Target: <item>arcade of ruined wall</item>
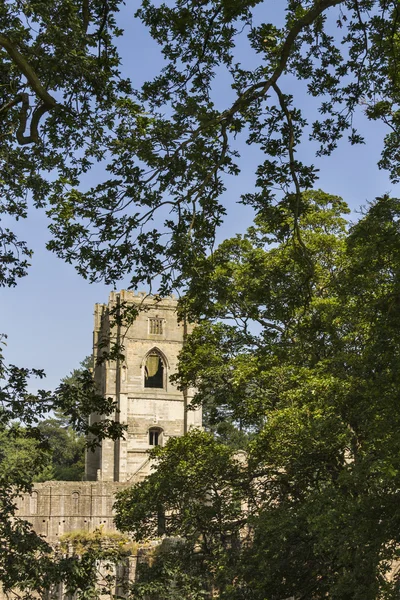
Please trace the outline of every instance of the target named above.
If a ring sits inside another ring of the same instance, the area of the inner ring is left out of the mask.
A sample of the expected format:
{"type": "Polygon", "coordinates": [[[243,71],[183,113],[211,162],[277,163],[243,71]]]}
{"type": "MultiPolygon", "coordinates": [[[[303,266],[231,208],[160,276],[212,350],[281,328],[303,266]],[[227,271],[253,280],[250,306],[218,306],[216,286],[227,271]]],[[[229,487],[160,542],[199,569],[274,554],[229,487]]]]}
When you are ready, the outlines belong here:
{"type": "Polygon", "coordinates": [[[99,527],[107,531],[115,531],[115,526],[113,520],[113,506],[116,492],[126,486],[117,483],[107,482],[74,482],[50,481],[42,483],[36,483],[31,495],[25,495],[19,499],[18,506],[19,516],[31,522],[35,531],[51,544],[57,543],[64,534],[75,530],[92,531],[99,527]]]}

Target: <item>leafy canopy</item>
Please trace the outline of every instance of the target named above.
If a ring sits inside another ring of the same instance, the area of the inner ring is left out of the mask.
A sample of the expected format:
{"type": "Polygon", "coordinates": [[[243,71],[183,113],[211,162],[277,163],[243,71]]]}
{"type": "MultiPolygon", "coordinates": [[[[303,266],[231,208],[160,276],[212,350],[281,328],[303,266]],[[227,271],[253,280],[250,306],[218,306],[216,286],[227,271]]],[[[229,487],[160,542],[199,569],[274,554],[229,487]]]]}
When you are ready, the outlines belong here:
{"type": "Polygon", "coordinates": [[[65,470],[65,463],[70,461],[70,469],[82,457],[84,437],[88,434],[93,448],[105,437],[117,438],[123,434],[124,427],[113,420],[116,408],[112,399],[100,397],[96,391],[90,371],[83,370],[63,382],[55,392],[40,390],[35,394],[29,391],[31,377],[44,377],[43,371],[28,369],[6,364],[0,354],[0,547],[0,580],[6,593],[17,586],[26,598],[35,593],[42,593],[64,581],[72,589],[84,593],[94,588],[93,570],[97,564],[95,558],[83,562],[75,555],[68,558],[54,552],[53,548],[40,536],[34,532],[31,524],[18,517],[17,500],[23,494],[31,492],[33,482],[66,475],[72,477],[79,475],[79,468],[71,471],[65,470]],[[101,410],[106,417],[104,421],[92,425],[88,424],[88,417],[96,410],[101,410]],[[62,417],[48,418],[48,414],[53,411],[62,417]],[[61,420],[65,429],[59,429],[61,420]],[[63,447],[59,449],[60,438],[63,447]]]}
{"type": "MultiPolygon", "coordinates": [[[[122,33],[116,21],[121,3],[117,0],[11,0],[0,7],[0,114],[1,212],[6,218],[1,229],[0,284],[13,286],[26,272],[32,251],[12,230],[11,220],[25,218],[31,206],[45,209],[50,225],[49,249],[76,266],[82,277],[113,283],[129,273],[132,287],[161,275],[160,293],[176,287],[189,291],[184,309],[195,317],[210,319],[196,329],[181,360],[180,385],[198,384],[198,402],[209,401],[216,416],[226,414],[254,434],[248,449],[248,481],[236,485],[232,476],[219,512],[215,497],[211,506],[212,549],[206,554],[207,576],[204,587],[198,567],[196,592],[241,597],[373,598],[398,593],[383,577],[398,549],[397,503],[398,475],[397,356],[398,200],[379,198],[356,227],[345,233],[340,200],[310,190],[315,187],[317,167],[299,160],[299,145],[309,136],[319,144],[318,156],[330,154],[344,134],[352,145],[363,141],[352,120],[358,110],[388,125],[380,166],[388,170],[393,183],[398,181],[399,93],[398,75],[399,15],[397,0],[286,0],[284,24],[268,22],[270,2],[177,0],[174,5],[142,3],[137,15],[159,45],[166,62],[161,74],[135,91],[123,73],[115,41],[122,33]],[[214,254],[214,236],[227,210],[221,201],[229,177],[240,174],[239,138],[258,148],[262,157],[255,167],[256,191],[240,198],[259,215],[247,237],[228,241],[214,254]],[[289,89],[290,77],[303,81],[308,94],[320,103],[319,115],[311,117],[302,113],[289,89]],[[103,162],[106,176],[87,190],[85,176],[95,162],[103,162]],[[244,517],[256,543],[237,544],[237,519],[244,517]],[[224,101],[215,98],[214,80],[224,74],[231,83],[224,101]],[[241,65],[240,46],[246,42],[254,52],[254,69],[241,65]],[[238,516],[238,503],[245,488],[250,509],[238,516]],[[235,547],[233,568],[226,549],[235,547]]],[[[13,520],[15,495],[30,488],[28,479],[11,476],[2,487],[0,576],[7,590],[18,582],[22,590],[34,589],[42,593],[44,586],[69,576],[79,590],[88,578],[83,562],[55,562],[48,546],[24,522],[13,520]]],[[[76,428],[87,433],[86,415],[93,410],[111,415],[115,407],[96,396],[90,373],[81,376],[78,387],[62,385],[57,394],[27,392],[28,377],[43,373],[1,364],[1,435],[17,418],[30,438],[37,436],[37,423],[49,410],[62,409],[76,428]]],[[[221,444],[215,450],[231,477],[235,469],[231,452],[221,444]]],[[[121,435],[108,419],[94,436],[121,435]]],[[[185,510],[197,515],[199,487],[185,510]]],[[[193,557],[197,551],[196,534],[187,539],[193,557]]],[[[213,448],[207,437],[197,444],[213,448]]]]}
{"type": "Polygon", "coordinates": [[[134,532],[139,540],[154,534],[160,521],[167,534],[185,539],[185,560],[179,559],[179,552],[162,553],[144,583],[152,577],[164,591],[149,598],[169,598],[166,568],[181,574],[182,587],[194,572],[193,597],[260,600],[291,597],[371,600],[397,598],[399,591],[398,576],[389,577],[399,557],[398,508],[400,483],[399,340],[399,302],[400,200],[386,197],[377,198],[357,224],[349,226],[342,215],[349,211],[341,199],[318,191],[303,194],[298,220],[301,242],[307,249],[306,256],[297,237],[292,238],[293,214],[289,198],[276,209],[262,213],[246,236],[226,240],[206,262],[213,263],[201,293],[196,283],[186,296],[187,310],[201,319],[182,350],[176,380],[183,387],[196,386],[195,403],[213,403],[215,412],[229,415],[252,432],[244,461],[228,446],[206,433],[192,431],[155,452],[156,469],[148,480],[121,494],[117,506],[117,524],[134,532]]]}
{"type": "MultiPolygon", "coordinates": [[[[353,129],[354,118],[361,109],[370,120],[379,120],[387,126],[380,166],[388,170],[393,182],[398,182],[398,85],[399,21],[397,0],[288,0],[282,3],[282,22],[269,0],[183,1],[157,5],[145,0],[136,14],[160,48],[165,64],[158,76],[135,90],[124,74],[116,42],[123,32],[118,26],[118,12],[122,4],[119,0],[35,0],[28,3],[9,1],[0,10],[2,84],[0,95],[1,125],[2,211],[14,218],[25,218],[30,204],[45,209],[50,221],[49,249],[75,265],[81,275],[92,281],[103,279],[110,284],[129,274],[132,287],[161,275],[160,292],[165,293],[196,276],[196,261],[211,252],[216,232],[230,206],[224,206],[222,197],[229,177],[241,173],[240,140],[259,149],[260,161],[254,168],[256,191],[237,198],[259,213],[293,193],[292,208],[296,233],[302,191],[314,188],[319,168],[301,161],[298,146],[309,138],[318,144],[317,156],[330,155],[344,134],[351,144],[362,143],[362,133],[353,129]],[[293,78],[298,79],[319,107],[319,114],[303,114],[290,91],[293,78]],[[84,176],[98,160],[105,166],[105,178],[88,189],[84,176]],[[243,66],[242,47],[252,54],[252,69],[243,66]],[[226,81],[226,94],[216,93],[215,81],[226,81]],[[268,21],[269,14],[276,15],[277,22],[268,21]]],[[[11,285],[26,272],[30,251],[9,228],[2,228],[3,254],[2,281],[11,285]]]]}

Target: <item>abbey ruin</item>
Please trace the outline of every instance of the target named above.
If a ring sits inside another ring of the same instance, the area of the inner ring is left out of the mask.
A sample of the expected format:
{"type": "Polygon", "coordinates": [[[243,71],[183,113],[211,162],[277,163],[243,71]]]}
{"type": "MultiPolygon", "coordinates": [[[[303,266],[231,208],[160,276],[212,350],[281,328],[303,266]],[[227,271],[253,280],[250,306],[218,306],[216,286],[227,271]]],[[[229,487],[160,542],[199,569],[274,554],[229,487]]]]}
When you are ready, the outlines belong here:
{"type": "MultiPolygon", "coordinates": [[[[113,504],[116,491],[144,479],[150,473],[148,450],[156,445],[164,445],[170,436],[182,436],[190,427],[201,427],[201,410],[187,410],[193,396],[193,390],[179,391],[170,381],[170,376],[176,371],[178,355],[190,326],[177,320],[177,302],[173,297],[162,299],[142,293],[136,294],[129,291],[111,292],[108,304],[95,304],[93,347],[95,380],[101,394],[114,399],[117,409],[113,418],[128,426],[124,438],[116,441],[104,440],[95,452],[87,451],[85,481],[77,482],[51,481],[35,485],[31,495],[20,499],[19,516],[31,522],[35,530],[51,544],[56,543],[64,534],[78,529],[92,531],[101,526],[110,531],[115,529],[113,518],[113,504]],[[115,315],[117,311],[125,308],[138,309],[137,316],[129,325],[115,325],[115,315]],[[116,343],[123,347],[124,359],[97,361],[99,355],[110,350],[116,343]]],[[[91,422],[103,419],[104,415],[92,414],[91,422]]]]}

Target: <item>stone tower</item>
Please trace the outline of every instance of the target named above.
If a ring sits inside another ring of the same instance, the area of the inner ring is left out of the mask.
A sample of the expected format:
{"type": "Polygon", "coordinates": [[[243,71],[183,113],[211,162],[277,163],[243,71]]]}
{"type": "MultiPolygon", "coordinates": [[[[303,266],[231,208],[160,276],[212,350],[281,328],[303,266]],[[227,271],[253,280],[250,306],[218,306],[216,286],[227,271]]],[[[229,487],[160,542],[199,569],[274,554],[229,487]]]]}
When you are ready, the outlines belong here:
{"type": "MultiPolygon", "coordinates": [[[[86,477],[87,481],[128,482],[140,479],[149,473],[148,450],[155,445],[164,445],[170,436],[181,436],[192,426],[201,427],[201,410],[187,410],[193,395],[193,390],[179,391],[170,381],[170,375],[176,371],[177,360],[186,335],[193,327],[177,320],[177,302],[173,297],[162,299],[142,293],[136,294],[129,291],[111,292],[108,304],[96,304],[93,347],[95,361],[102,352],[107,351],[116,343],[123,347],[124,360],[107,360],[95,367],[95,379],[100,393],[115,400],[118,410],[113,417],[128,426],[125,438],[115,442],[107,438],[95,452],[88,452],[86,463],[86,477]],[[125,307],[138,308],[138,316],[128,325],[115,325],[115,315],[123,312],[125,307]]],[[[103,419],[102,415],[95,414],[91,416],[91,422],[103,419]]]]}

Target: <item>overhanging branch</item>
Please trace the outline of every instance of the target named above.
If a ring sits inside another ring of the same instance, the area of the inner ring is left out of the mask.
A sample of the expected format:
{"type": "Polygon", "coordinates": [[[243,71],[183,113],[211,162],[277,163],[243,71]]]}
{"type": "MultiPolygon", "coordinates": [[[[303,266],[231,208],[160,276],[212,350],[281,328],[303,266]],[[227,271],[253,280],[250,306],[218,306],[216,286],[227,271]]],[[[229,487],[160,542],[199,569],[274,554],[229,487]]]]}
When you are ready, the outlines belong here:
{"type": "Polygon", "coordinates": [[[315,5],[301,18],[296,21],[290,30],[284,42],[282,47],[278,64],[270,78],[268,80],[259,82],[249,87],[234,103],[229,110],[225,111],[220,117],[220,121],[228,120],[241,108],[242,104],[246,105],[255,100],[264,96],[272,86],[276,83],[283,72],[288,62],[292,48],[298,36],[303,29],[311,24],[322,14],[329,8],[344,3],[344,0],[316,0],[315,5]]]}
{"type": "Polygon", "coordinates": [[[6,112],[18,104],[21,103],[20,111],[18,116],[19,120],[19,125],[16,132],[16,136],[17,140],[20,145],[26,145],[32,143],[37,143],[39,139],[38,125],[41,117],[52,108],[43,103],[40,104],[34,109],[30,125],[30,131],[29,135],[25,135],[29,113],[30,106],[29,99],[29,94],[25,92],[22,92],[18,94],[11,100],[0,107],[0,114],[6,112]]]}
{"type": "Polygon", "coordinates": [[[0,33],[0,44],[6,51],[12,60],[26,78],[30,86],[37,96],[41,99],[44,104],[48,106],[48,110],[56,106],[57,102],[47,91],[42,85],[34,70],[22,54],[18,50],[12,42],[7,37],[0,33]]]}
{"type": "Polygon", "coordinates": [[[57,105],[55,98],[44,88],[34,70],[24,56],[22,55],[9,38],[0,33],[0,44],[20,71],[26,78],[29,85],[40,101],[33,111],[30,127],[29,135],[25,135],[30,106],[28,93],[24,92],[18,93],[15,98],[0,107],[0,114],[9,110],[21,102],[21,107],[19,117],[19,125],[16,134],[17,140],[19,144],[24,145],[32,143],[37,143],[39,140],[38,126],[41,118],[45,113],[55,108],[57,105]]]}

